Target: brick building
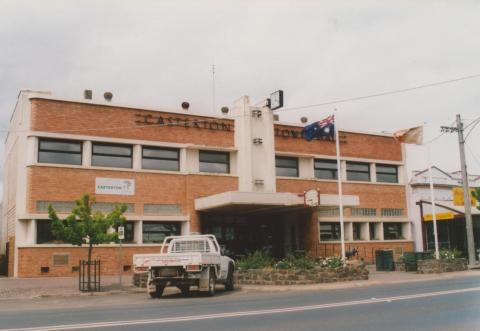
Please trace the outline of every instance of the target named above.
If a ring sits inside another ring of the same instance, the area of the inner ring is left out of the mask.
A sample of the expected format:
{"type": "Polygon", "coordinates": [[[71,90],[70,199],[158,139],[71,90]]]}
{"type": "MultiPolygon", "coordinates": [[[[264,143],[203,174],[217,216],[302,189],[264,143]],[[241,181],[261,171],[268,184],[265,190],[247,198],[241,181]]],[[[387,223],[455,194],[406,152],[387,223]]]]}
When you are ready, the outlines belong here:
{"type": "MultiPolygon", "coordinates": [[[[251,106],[248,97],[242,97],[234,103],[229,113],[209,117],[186,110],[158,110],[119,105],[107,101],[67,100],[52,97],[49,93],[21,91],[11,121],[6,144],[3,212],[2,252],[8,247],[9,275],[21,277],[56,276],[75,275],[78,260],[86,257],[86,248],[57,243],[52,237],[47,212],[50,203],[65,217],[73,206],[73,201],[86,192],[96,196],[96,209],[109,212],[118,202],[127,204],[126,240],[121,258],[115,244],[101,245],[94,249],[94,257],[102,260],[102,274],[116,274],[120,257],[125,273],[130,271],[133,253],[157,252],[164,235],[198,232],[215,234],[228,253],[236,257],[257,249],[265,249],[278,258],[290,251],[303,250],[316,257],[340,253],[340,228],[336,177],[335,142],[327,140],[304,141],[301,136],[302,125],[277,122],[265,102],[251,106]],[[303,192],[313,189],[320,191],[318,207],[309,207],[304,204],[303,192]]],[[[370,261],[375,249],[392,248],[397,256],[413,247],[411,224],[407,216],[407,205],[404,149],[390,135],[350,131],[340,131],[345,219],[345,235],[347,250],[357,247],[361,256],[370,261]]]]}

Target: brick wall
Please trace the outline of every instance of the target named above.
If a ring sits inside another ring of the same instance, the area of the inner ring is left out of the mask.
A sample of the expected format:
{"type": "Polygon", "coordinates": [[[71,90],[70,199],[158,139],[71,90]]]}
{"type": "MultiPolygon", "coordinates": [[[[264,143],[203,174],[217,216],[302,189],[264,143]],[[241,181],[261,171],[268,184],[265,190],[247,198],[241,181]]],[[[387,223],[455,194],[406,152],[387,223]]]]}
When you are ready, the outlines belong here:
{"type": "Polygon", "coordinates": [[[42,99],[32,99],[31,118],[31,126],[32,130],[52,132],[60,132],[72,134],[146,140],[181,143],[195,143],[199,145],[234,146],[234,128],[232,120],[222,119],[215,119],[217,126],[211,122],[212,118],[189,115],[187,111],[183,115],[165,112],[138,110],[139,109],[59,101],[42,99]],[[152,125],[144,124],[144,117],[138,117],[137,114],[148,115],[152,116],[146,121],[152,125]],[[157,119],[161,116],[168,125],[159,126],[157,119]],[[230,131],[222,130],[222,126],[218,127],[222,123],[231,127],[230,131]],[[185,125],[184,118],[189,120],[189,127],[185,125]],[[196,126],[192,124],[194,120],[199,121],[196,126]]]}
{"type": "MultiPolygon", "coordinates": [[[[87,258],[88,247],[60,247],[48,247],[18,248],[19,256],[18,277],[65,277],[78,275],[78,272],[72,271],[72,267],[78,266],[79,260],[87,258]],[[59,266],[55,266],[53,262],[53,254],[68,254],[68,264],[59,266]],[[49,273],[41,273],[41,267],[49,267],[49,273]]],[[[110,247],[94,247],[93,252],[93,260],[101,259],[101,275],[117,275],[119,272],[119,253],[118,246],[110,247]]],[[[141,246],[137,247],[122,247],[122,264],[131,266],[130,274],[133,270],[133,254],[152,253],[158,253],[161,246],[141,246]]]]}
{"type": "MultiPolygon", "coordinates": [[[[340,144],[341,154],[344,157],[355,157],[394,161],[401,161],[402,157],[401,144],[396,141],[391,137],[345,132],[340,132],[340,136],[344,136],[340,140],[346,142],[340,144]]],[[[316,140],[308,142],[301,138],[298,133],[296,139],[290,135],[286,137],[282,136],[282,130],[293,130],[298,132],[302,128],[284,125],[276,125],[275,127],[277,134],[280,129],[280,134],[275,137],[275,146],[277,151],[300,153],[320,154],[336,156],[335,143],[331,141],[326,141],[316,140]]]]}

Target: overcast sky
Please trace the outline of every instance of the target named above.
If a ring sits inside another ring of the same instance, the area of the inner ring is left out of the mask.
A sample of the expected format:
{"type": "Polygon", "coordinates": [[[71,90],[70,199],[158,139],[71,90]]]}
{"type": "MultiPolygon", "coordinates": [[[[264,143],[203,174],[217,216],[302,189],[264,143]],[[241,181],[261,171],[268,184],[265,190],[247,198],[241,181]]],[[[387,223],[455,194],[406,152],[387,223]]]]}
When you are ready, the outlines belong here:
{"type": "MultiPolygon", "coordinates": [[[[181,101],[190,101],[192,111],[208,113],[212,111],[212,63],[216,66],[216,104],[218,109],[243,95],[250,95],[254,101],[260,101],[279,88],[285,91],[285,108],[321,103],[436,82],[480,73],[480,1],[252,1],[39,1],[0,0],[0,129],[5,131],[20,88],[27,88],[52,91],[54,96],[80,98],[85,88],[93,89],[95,98],[101,98],[104,91],[112,91],[116,102],[156,107],[179,108],[181,101]]],[[[340,128],[390,132],[426,122],[425,141],[440,134],[439,125],[452,125],[458,112],[466,119],[466,124],[480,116],[480,78],[415,91],[340,104],[281,112],[281,120],[298,122],[302,115],[313,121],[325,118],[337,107],[340,128]]],[[[433,163],[449,172],[460,169],[456,134],[446,134],[431,144],[433,163]]],[[[470,172],[480,174],[480,124],[467,139],[467,162],[470,172]]],[[[427,167],[425,147],[408,146],[407,157],[409,171],[427,167]]],[[[0,148],[2,170],[4,144],[0,148]]]]}

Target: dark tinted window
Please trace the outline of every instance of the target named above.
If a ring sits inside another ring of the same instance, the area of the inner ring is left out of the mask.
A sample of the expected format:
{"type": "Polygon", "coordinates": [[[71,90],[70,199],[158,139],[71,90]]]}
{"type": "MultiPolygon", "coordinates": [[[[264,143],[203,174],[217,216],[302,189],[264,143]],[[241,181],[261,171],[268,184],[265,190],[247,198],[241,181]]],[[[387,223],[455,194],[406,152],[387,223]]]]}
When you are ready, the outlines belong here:
{"type": "MultiPolygon", "coordinates": [[[[124,228],[124,240],[121,240],[125,243],[130,243],[134,241],[134,222],[128,221],[122,225],[124,228]]],[[[118,233],[118,227],[117,225],[116,230],[118,233]]]]}
{"type": "Polygon", "coordinates": [[[361,223],[352,223],[353,236],[353,240],[360,240],[361,238],[361,223]]]}
{"type": "Polygon", "coordinates": [[[320,240],[323,241],[331,241],[340,240],[341,233],[340,230],[340,223],[334,222],[321,222],[319,223],[320,233],[320,240]]]}
{"type": "Polygon", "coordinates": [[[338,172],[337,169],[337,162],[334,160],[315,160],[314,163],[314,167],[315,177],[321,179],[337,179],[338,172]]]}
{"type": "Polygon", "coordinates": [[[369,230],[370,240],[375,240],[377,239],[376,232],[376,223],[372,222],[370,222],[369,225],[369,230]]]}
{"type": "Polygon", "coordinates": [[[347,172],[347,180],[356,181],[370,181],[370,165],[367,163],[363,163],[347,162],[346,168],[347,172]]]}
{"type": "Polygon", "coordinates": [[[92,147],[92,165],[95,166],[113,167],[128,168],[132,168],[132,146],[127,145],[107,144],[94,143],[92,147]]]}
{"type": "Polygon", "coordinates": [[[398,167],[395,165],[385,165],[377,164],[376,167],[376,172],[377,182],[398,183],[398,167]]]}
{"type": "Polygon", "coordinates": [[[143,243],[163,243],[164,238],[168,236],[175,235],[180,235],[180,223],[166,222],[147,222],[143,221],[143,243]]]}
{"type": "Polygon", "coordinates": [[[142,168],[145,169],[161,170],[174,171],[179,171],[179,149],[173,149],[150,147],[142,147],[142,168]]]}
{"type": "Polygon", "coordinates": [[[45,139],[39,139],[38,158],[38,162],[41,163],[69,164],[74,165],[82,165],[82,142],[76,141],[57,140],[45,139]]]}
{"type": "Polygon", "coordinates": [[[36,243],[39,244],[48,243],[52,243],[55,239],[52,233],[51,228],[52,230],[52,225],[50,220],[38,220],[36,221],[37,225],[37,230],[36,243]]]}
{"type": "Polygon", "coordinates": [[[229,173],[230,171],[229,166],[229,162],[230,156],[228,152],[221,152],[203,151],[199,151],[199,168],[200,172],[225,173],[229,173]]]}
{"type": "Polygon", "coordinates": [[[294,177],[298,177],[299,173],[298,170],[298,158],[290,157],[284,157],[276,156],[275,160],[276,162],[276,176],[294,177]]]}
{"type": "Polygon", "coordinates": [[[384,238],[385,240],[392,239],[402,239],[402,224],[400,223],[389,223],[385,222],[384,224],[383,222],[384,234],[384,238]]]}

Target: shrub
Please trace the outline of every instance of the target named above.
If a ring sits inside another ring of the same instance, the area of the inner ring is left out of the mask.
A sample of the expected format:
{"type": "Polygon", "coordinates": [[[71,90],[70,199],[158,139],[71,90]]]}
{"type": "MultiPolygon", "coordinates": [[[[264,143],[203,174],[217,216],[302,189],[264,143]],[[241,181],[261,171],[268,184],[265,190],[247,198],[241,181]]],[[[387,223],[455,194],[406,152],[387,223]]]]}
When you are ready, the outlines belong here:
{"type": "Polygon", "coordinates": [[[334,257],[328,257],[323,259],[319,261],[319,266],[324,267],[331,268],[335,268],[342,267],[344,264],[344,262],[341,257],[337,256],[332,256],[334,257]]]}
{"type": "Polygon", "coordinates": [[[314,260],[309,257],[305,255],[300,255],[296,256],[291,254],[288,254],[286,258],[279,261],[273,265],[274,268],[279,269],[312,269],[315,265],[314,260]]]}
{"type": "Polygon", "coordinates": [[[243,270],[252,269],[262,269],[268,267],[272,265],[272,261],[270,257],[265,252],[256,250],[258,251],[256,251],[246,256],[245,258],[241,259],[236,263],[238,268],[243,270]]]}
{"type": "Polygon", "coordinates": [[[440,255],[440,259],[445,260],[453,260],[460,257],[462,254],[458,249],[454,248],[453,250],[445,249],[440,250],[439,255],[440,255]]]}

